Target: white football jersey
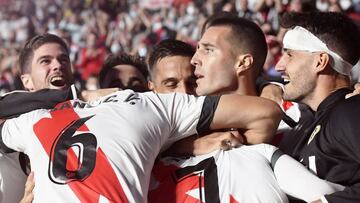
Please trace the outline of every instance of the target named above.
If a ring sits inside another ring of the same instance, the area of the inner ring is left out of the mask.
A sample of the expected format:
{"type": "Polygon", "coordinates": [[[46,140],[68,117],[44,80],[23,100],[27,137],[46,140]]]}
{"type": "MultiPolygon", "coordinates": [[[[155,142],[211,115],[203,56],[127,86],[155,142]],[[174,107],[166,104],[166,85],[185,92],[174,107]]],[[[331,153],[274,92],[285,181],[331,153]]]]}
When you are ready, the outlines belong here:
{"type": "Polygon", "coordinates": [[[253,146],[249,147],[244,145],[239,148],[227,151],[219,150],[205,155],[181,159],[166,157],[156,163],[153,170],[149,191],[149,202],[153,203],[160,202],[205,202],[209,203],[213,202],[232,203],[254,203],[258,202],[275,203],[288,202],[287,198],[277,182],[269,162],[264,155],[254,150],[253,146]]]}
{"type": "MultiPolygon", "coordinates": [[[[169,94],[159,95],[151,92],[143,93],[136,93],[130,90],[117,92],[102,98],[96,102],[88,103],[78,100],[69,101],[59,104],[53,110],[37,110],[6,121],[1,130],[3,144],[11,149],[24,152],[29,156],[32,168],[35,173],[35,195],[34,202],[147,202],[147,194],[151,170],[155,159],[163,145],[168,145],[187,136],[197,133],[197,127],[207,121],[199,120],[205,98],[179,94],[169,94]]],[[[218,101],[218,97],[212,97],[211,101],[218,101]]],[[[212,115],[201,115],[205,118],[212,115]]]]}
{"type": "MultiPolygon", "coordinates": [[[[295,102],[293,102],[282,100],[282,105],[280,105],[280,106],[287,116],[289,116],[294,122],[298,122],[299,121],[301,116],[301,112],[299,106],[299,104],[295,102]]],[[[290,130],[292,127],[287,124],[284,120],[281,120],[278,127],[278,132],[276,133],[279,133],[290,130]]]]}
{"type": "MultiPolygon", "coordinates": [[[[196,202],[220,202],[228,203],[226,202],[234,203],[238,202],[242,203],[263,202],[288,202],[287,198],[277,182],[268,161],[263,155],[258,152],[253,150],[254,146],[251,147],[244,146],[228,151],[224,151],[220,150],[206,155],[193,157],[187,159],[167,157],[156,162],[152,172],[152,176],[149,194],[149,202],[185,202],[189,203],[196,202]],[[205,175],[207,170],[214,170],[211,177],[205,175]],[[178,173],[186,173],[180,178],[176,177],[178,173]],[[206,167],[201,169],[205,163],[206,167]]],[[[296,122],[300,119],[300,112],[298,104],[293,102],[283,101],[282,108],[287,115],[296,122]]],[[[277,134],[273,144],[277,144],[281,139],[284,133],[292,128],[282,120],[279,125],[277,134]]]]}

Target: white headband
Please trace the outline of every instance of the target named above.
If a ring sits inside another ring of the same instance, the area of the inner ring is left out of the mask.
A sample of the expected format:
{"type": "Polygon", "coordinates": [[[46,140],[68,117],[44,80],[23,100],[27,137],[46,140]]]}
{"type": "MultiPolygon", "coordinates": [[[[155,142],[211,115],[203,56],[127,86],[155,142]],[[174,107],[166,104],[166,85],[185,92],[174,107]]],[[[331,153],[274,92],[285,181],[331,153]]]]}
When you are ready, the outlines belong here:
{"type": "Polygon", "coordinates": [[[351,70],[353,66],[348,62],[343,59],[337,54],[329,49],[325,43],[324,43],[318,38],[309,31],[302,27],[298,26],[288,31],[285,35],[283,41],[283,48],[286,49],[303,51],[316,52],[324,52],[328,53],[331,57],[330,58],[330,64],[333,69],[339,73],[346,75],[350,75],[351,70]]]}

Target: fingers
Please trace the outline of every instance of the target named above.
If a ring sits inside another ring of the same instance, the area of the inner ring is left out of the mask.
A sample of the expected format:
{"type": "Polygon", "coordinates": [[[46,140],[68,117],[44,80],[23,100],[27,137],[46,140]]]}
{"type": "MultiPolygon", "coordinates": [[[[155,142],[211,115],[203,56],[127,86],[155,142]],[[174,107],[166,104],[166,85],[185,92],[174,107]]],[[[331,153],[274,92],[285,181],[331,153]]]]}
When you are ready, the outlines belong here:
{"type": "Polygon", "coordinates": [[[358,90],[354,90],[354,92],[348,94],[344,97],[347,99],[351,97],[359,94],[359,91],[358,90]]]}
{"type": "Polygon", "coordinates": [[[242,145],[244,140],[243,139],[241,134],[237,131],[228,131],[230,132],[225,132],[225,137],[226,135],[227,139],[223,139],[221,142],[221,144],[220,149],[225,150],[230,150],[234,148],[236,148],[242,145]]]}
{"type": "Polygon", "coordinates": [[[21,201],[19,202],[22,203],[30,203],[32,202],[34,197],[33,190],[35,186],[34,177],[34,172],[31,172],[29,175],[25,184],[25,188],[24,195],[21,201]]]}
{"type": "Polygon", "coordinates": [[[194,141],[194,144],[193,155],[200,155],[209,153],[219,149],[224,150],[228,150],[241,146],[245,141],[245,140],[244,136],[240,134],[237,130],[231,130],[233,131],[221,132],[214,132],[208,135],[199,138],[194,141]]]}
{"type": "Polygon", "coordinates": [[[101,97],[108,95],[112,93],[121,90],[118,88],[104,88],[106,89],[90,90],[85,90],[81,92],[81,96],[84,101],[93,101],[99,99],[101,97]]]}
{"type": "Polygon", "coordinates": [[[234,129],[235,130],[228,131],[231,133],[231,137],[229,138],[235,139],[235,142],[237,142],[241,144],[246,144],[246,140],[244,135],[241,134],[238,130],[234,129]]]}
{"type": "Polygon", "coordinates": [[[354,85],[354,89],[355,88],[353,92],[346,95],[345,98],[347,99],[351,97],[359,94],[360,92],[360,83],[358,83],[354,85]]]}

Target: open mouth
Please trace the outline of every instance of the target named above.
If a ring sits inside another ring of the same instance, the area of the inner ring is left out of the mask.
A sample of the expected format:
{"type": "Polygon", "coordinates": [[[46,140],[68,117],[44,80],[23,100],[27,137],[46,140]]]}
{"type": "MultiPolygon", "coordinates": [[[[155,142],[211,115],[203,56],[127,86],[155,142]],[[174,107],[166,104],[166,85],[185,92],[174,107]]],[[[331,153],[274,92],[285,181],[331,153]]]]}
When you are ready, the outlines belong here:
{"type": "Polygon", "coordinates": [[[55,76],[51,78],[50,81],[51,85],[52,85],[56,87],[62,87],[66,85],[66,83],[65,79],[61,76],[55,76]]]}
{"type": "Polygon", "coordinates": [[[290,83],[290,79],[286,78],[283,78],[284,84],[285,85],[289,83],[290,83]]]}

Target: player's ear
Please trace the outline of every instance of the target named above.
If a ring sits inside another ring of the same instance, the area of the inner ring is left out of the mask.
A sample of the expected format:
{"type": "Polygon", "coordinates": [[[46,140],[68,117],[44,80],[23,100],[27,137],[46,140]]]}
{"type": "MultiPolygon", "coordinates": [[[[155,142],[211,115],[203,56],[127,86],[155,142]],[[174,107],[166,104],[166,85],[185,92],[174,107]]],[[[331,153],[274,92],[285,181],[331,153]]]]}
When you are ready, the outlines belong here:
{"type": "Polygon", "coordinates": [[[30,74],[22,74],[20,77],[24,87],[26,90],[33,91],[35,89],[34,86],[32,79],[30,74]]]}
{"type": "Polygon", "coordinates": [[[150,79],[148,82],[148,86],[149,90],[156,92],[155,89],[154,84],[150,79]]]}
{"type": "Polygon", "coordinates": [[[329,66],[330,60],[330,55],[328,53],[322,52],[318,54],[316,58],[317,62],[316,68],[318,72],[323,71],[327,66],[328,64],[329,66]]]}
{"type": "Polygon", "coordinates": [[[243,72],[247,70],[252,67],[253,63],[253,56],[250,54],[243,54],[238,56],[235,64],[235,68],[236,72],[238,75],[243,72]]]}

